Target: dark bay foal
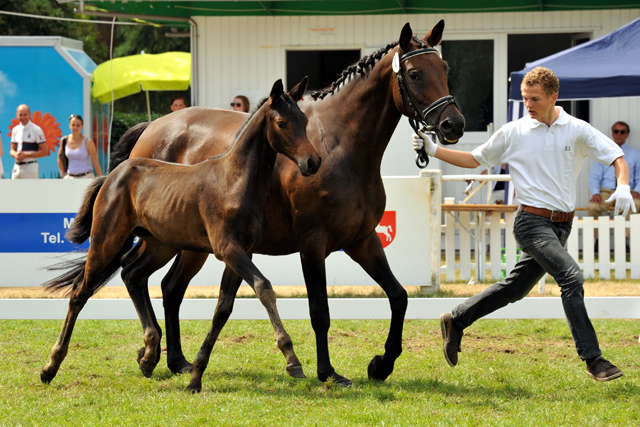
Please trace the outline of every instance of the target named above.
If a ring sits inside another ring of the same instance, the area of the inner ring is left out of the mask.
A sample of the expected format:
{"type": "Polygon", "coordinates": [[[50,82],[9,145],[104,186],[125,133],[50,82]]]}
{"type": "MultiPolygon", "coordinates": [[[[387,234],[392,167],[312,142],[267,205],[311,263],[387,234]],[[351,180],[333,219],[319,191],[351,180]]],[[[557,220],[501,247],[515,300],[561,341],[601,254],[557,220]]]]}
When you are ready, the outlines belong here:
{"type": "MultiPolygon", "coordinates": [[[[69,271],[44,285],[50,290],[70,289],[71,296],[68,313],[58,340],[52,350],[49,363],[42,369],[41,380],[47,384],[53,379],[66,355],[76,318],[88,299],[109,280],[122,264],[122,276],[143,324],[145,349],[139,360],[141,371],[149,377],[159,361],[161,330],[153,313],[147,287],[148,277],[181,251],[211,252],[231,270],[251,286],[265,307],[272,322],[277,342],[287,361],[287,372],[293,376],[303,376],[301,365],[294,352],[291,339],[283,327],[276,308],[276,297],[270,283],[251,261],[252,248],[262,237],[266,195],[272,179],[277,153],[282,153],[297,165],[302,175],[308,176],[318,172],[321,160],[306,134],[307,119],[297,105],[306,88],[306,78],[286,95],[280,79],[274,84],[269,97],[245,123],[238,132],[233,145],[228,152],[193,166],[175,164],[144,158],[131,159],[123,163],[106,177],[96,179],[88,189],[82,206],[67,236],[70,241],[80,242],[91,236],[91,244],[86,259],[79,260],[69,271]],[[133,235],[142,239],[132,248],[133,235]]],[[[232,310],[235,292],[221,292],[210,329],[195,360],[189,390],[200,391],[202,376],[217,338],[232,310]]]]}

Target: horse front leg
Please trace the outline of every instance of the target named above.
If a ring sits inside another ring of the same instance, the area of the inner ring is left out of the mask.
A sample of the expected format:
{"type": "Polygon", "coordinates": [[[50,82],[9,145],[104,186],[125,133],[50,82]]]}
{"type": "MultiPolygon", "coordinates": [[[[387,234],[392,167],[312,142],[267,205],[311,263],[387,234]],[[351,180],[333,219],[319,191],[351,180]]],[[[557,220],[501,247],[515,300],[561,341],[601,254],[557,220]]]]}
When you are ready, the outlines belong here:
{"type": "MultiPolygon", "coordinates": [[[[293,348],[292,340],[286,331],[279,316],[276,306],[276,296],[269,282],[261,281],[257,281],[253,283],[249,283],[266,310],[272,325],[276,339],[276,344],[285,358],[286,364],[286,373],[293,378],[307,378],[304,374],[302,366],[293,348]],[[256,283],[263,283],[257,287],[256,283]]],[[[221,286],[221,295],[225,288],[231,288],[232,285],[225,283],[225,279],[228,281],[237,281],[237,285],[235,285],[236,292],[243,279],[227,266],[225,272],[221,286]]]]}
{"type": "Polygon", "coordinates": [[[163,302],[165,317],[166,338],[167,350],[167,364],[170,370],[175,374],[179,374],[191,372],[193,368],[192,363],[188,362],[185,357],[181,345],[181,338],[179,314],[181,304],[183,301],[186,290],[192,279],[201,269],[208,256],[208,253],[202,253],[186,251],[181,251],[174,261],[170,269],[162,281],[161,285],[163,296],[163,302]]]}
{"type": "Polygon", "coordinates": [[[308,295],[311,323],[316,336],[317,370],[318,378],[323,382],[330,380],[341,386],[348,387],[353,385],[352,381],[336,372],[330,361],[328,342],[328,332],[330,325],[330,317],[327,293],[324,245],[307,245],[300,251],[302,268],[308,295]]]}
{"type": "Polygon", "coordinates": [[[366,238],[344,249],[347,254],[356,262],[379,284],[386,294],[389,300],[391,311],[391,320],[389,334],[385,344],[385,352],[382,356],[376,355],[369,364],[368,375],[370,379],[383,381],[393,372],[395,360],[402,354],[402,339],[403,325],[408,303],[407,293],[392,273],[377,233],[373,232],[366,238]]]}
{"type": "Polygon", "coordinates": [[[214,315],[211,327],[194,361],[191,381],[187,389],[193,392],[201,391],[203,374],[207,366],[213,348],[221,330],[231,314],[236,292],[241,282],[238,278],[243,279],[255,290],[258,297],[266,308],[276,335],[278,346],[283,352],[288,361],[292,356],[299,366],[300,364],[295,355],[291,339],[282,325],[275,304],[276,296],[269,282],[260,272],[251,260],[250,256],[240,250],[232,250],[220,257],[228,265],[223,276],[223,281],[228,281],[229,292],[219,299],[214,315]]]}

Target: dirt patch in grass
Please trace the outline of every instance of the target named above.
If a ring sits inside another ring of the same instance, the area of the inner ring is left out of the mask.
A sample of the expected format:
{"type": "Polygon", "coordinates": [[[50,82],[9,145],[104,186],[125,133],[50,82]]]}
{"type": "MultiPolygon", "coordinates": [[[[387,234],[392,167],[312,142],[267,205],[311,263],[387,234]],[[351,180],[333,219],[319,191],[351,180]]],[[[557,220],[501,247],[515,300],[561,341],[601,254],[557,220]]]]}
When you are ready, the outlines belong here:
{"type": "MultiPolygon", "coordinates": [[[[589,297],[640,296],[640,281],[636,280],[585,282],[585,296],[589,297]]],[[[378,286],[329,286],[328,291],[329,297],[367,297],[384,295],[378,286]]],[[[39,287],[0,287],[0,298],[60,298],[60,294],[52,294],[39,287]]],[[[447,297],[469,297],[487,288],[491,284],[454,284],[442,283],[440,287],[441,293],[447,297]]],[[[219,286],[192,286],[187,289],[186,298],[217,298],[219,294],[219,286]]],[[[105,286],[93,298],[128,298],[128,294],[124,286],[105,286]]],[[[278,286],[274,287],[278,297],[306,297],[306,288],[302,286],[278,286]]],[[[545,292],[541,294],[537,285],[530,293],[529,297],[560,297],[560,287],[554,283],[545,283],[545,292]]],[[[248,285],[242,285],[238,293],[238,297],[254,297],[255,293],[248,285]]],[[[161,298],[162,294],[160,286],[150,286],[149,291],[151,298],[161,298]]],[[[405,287],[408,293],[412,295],[418,295],[420,291],[419,286],[405,287]]]]}

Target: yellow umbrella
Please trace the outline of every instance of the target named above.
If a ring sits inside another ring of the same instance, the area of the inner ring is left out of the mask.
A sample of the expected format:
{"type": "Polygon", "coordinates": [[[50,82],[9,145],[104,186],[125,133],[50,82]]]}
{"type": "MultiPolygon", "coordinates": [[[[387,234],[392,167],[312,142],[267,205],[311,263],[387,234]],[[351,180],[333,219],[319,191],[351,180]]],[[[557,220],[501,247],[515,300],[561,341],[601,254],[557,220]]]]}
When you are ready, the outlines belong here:
{"type": "Polygon", "coordinates": [[[150,110],[148,96],[148,91],[187,90],[191,82],[191,54],[186,52],[168,52],[160,54],[143,54],[117,58],[100,64],[93,72],[93,79],[92,96],[103,104],[137,93],[142,90],[147,91],[147,103],[149,118],[150,120],[150,110]]]}

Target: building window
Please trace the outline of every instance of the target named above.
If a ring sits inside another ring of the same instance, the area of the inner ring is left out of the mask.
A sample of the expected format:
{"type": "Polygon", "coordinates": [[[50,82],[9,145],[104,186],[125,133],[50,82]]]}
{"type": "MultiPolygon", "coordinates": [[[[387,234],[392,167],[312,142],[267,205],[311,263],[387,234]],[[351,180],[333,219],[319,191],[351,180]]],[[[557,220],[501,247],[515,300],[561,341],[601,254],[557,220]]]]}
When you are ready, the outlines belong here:
{"type": "Polygon", "coordinates": [[[331,85],[341,74],[344,69],[358,61],[361,57],[361,52],[358,48],[353,50],[288,50],[286,53],[287,84],[289,89],[302,80],[305,76],[309,76],[308,90],[321,90],[331,85]]]}
{"type": "Polygon", "coordinates": [[[465,132],[486,132],[489,124],[494,122],[493,114],[494,50],[494,40],[461,40],[459,41],[442,41],[442,57],[448,62],[450,69],[448,79],[449,91],[455,98],[459,108],[466,120],[465,132]]]}

